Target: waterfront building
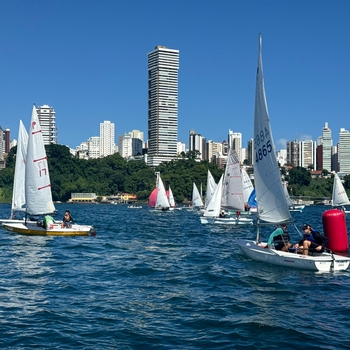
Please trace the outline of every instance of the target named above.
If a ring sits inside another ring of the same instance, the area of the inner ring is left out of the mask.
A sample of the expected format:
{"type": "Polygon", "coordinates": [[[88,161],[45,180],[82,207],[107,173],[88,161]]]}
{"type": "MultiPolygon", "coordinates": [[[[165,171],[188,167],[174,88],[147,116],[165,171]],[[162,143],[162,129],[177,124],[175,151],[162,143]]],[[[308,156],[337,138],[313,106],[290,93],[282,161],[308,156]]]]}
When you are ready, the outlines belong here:
{"type": "Polygon", "coordinates": [[[233,132],[233,131],[229,129],[228,136],[228,141],[229,149],[231,149],[231,148],[235,150],[241,163],[242,163],[244,159],[242,159],[241,151],[242,147],[242,134],[238,132],[233,132]]]}
{"type": "Polygon", "coordinates": [[[309,170],[316,170],[316,142],[311,140],[304,140],[306,141],[301,141],[299,144],[299,166],[300,166],[307,169],[312,165],[312,169],[309,170]]]}
{"type": "MultiPolygon", "coordinates": [[[[131,133],[124,133],[124,135],[119,135],[118,140],[118,151],[120,155],[124,158],[129,158],[134,156],[138,156],[142,155],[142,151],[143,145],[142,139],[133,137],[134,133],[130,132],[131,133]]],[[[138,135],[140,134],[135,134],[138,135]]]]}
{"type": "Polygon", "coordinates": [[[207,155],[209,162],[211,162],[215,161],[216,158],[220,158],[222,155],[222,143],[215,142],[211,140],[210,139],[207,143],[207,155]]]}
{"type": "Polygon", "coordinates": [[[183,153],[186,153],[186,144],[181,142],[177,142],[177,154],[180,155],[183,153]]]}
{"type": "Polygon", "coordinates": [[[296,141],[288,141],[286,142],[287,158],[287,163],[288,165],[297,166],[299,165],[299,144],[298,140],[294,140],[296,141]]]}
{"type": "Polygon", "coordinates": [[[195,134],[195,130],[190,130],[189,141],[189,151],[197,151],[199,152],[196,158],[196,159],[201,160],[205,160],[206,158],[206,139],[199,134],[195,134]]]}
{"type": "Polygon", "coordinates": [[[103,157],[114,154],[115,152],[115,125],[109,121],[105,121],[102,123],[100,123],[100,141],[99,139],[100,145],[100,151],[98,156],[103,157]]]}
{"type": "Polygon", "coordinates": [[[55,144],[59,143],[58,142],[58,137],[55,119],[55,113],[54,108],[48,105],[44,105],[36,108],[40,125],[41,127],[44,144],[44,145],[48,145],[52,143],[55,144]]]}
{"type": "Polygon", "coordinates": [[[164,46],[156,46],[154,50],[148,54],[148,151],[147,164],[151,166],[156,166],[163,162],[170,161],[177,156],[178,128],[178,81],[179,59],[179,50],[170,49],[164,46]]]}
{"type": "Polygon", "coordinates": [[[280,166],[284,166],[287,162],[287,150],[285,149],[280,149],[280,150],[276,152],[277,158],[277,162],[278,162],[280,166]]]}
{"type": "Polygon", "coordinates": [[[94,137],[90,137],[87,142],[88,150],[88,158],[93,159],[99,158],[100,156],[100,137],[96,136],[92,136],[94,137]]]}
{"type": "Polygon", "coordinates": [[[247,155],[248,165],[253,165],[254,155],[254,139],[250,139],[248,142],[247,151],[247,155]]]}
{"type": "MultiPolygon", "coordinates": [[[[0,125],[0,161],[4,161],[4,154],[5,150],[4,141],[4,131],[0,125]]],[[[0,167],[1,169],[1,165],[0,167]]]]}
{"type": "Polygon", "coordinates": [[[339,172],[345,174],[350,174],[350,132],[347,130],[343,128],[340,129],[339,137],[338,152],[338,156],[339,172]]]}
{"type": "Polygon", "coordinates": [[[330,172],[332,171],[331,163],[332,153],[332,135],[331,130],[328,126],[328,123],[326,122],[324,127],[322,130],[322,144],[323,156],[322,154],[323,169],[325,169],[330,172]]]}

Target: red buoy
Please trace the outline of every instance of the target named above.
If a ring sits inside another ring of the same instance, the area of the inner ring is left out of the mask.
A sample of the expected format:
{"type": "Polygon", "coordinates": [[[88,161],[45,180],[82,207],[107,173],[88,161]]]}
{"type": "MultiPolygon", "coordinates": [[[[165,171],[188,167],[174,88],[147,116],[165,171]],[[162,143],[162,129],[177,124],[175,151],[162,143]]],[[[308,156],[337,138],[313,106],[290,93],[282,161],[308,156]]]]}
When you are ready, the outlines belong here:
{"type": "Polygon", "coordinates": [[[322,216],[324,235],[329,239],[327,244],[327,248],[335,252],[347,252],[349,247],[348,242],[348,237],[346,223],[345,214],[342,210],[336,209],[331,209],[324,212],[322,216]]]}

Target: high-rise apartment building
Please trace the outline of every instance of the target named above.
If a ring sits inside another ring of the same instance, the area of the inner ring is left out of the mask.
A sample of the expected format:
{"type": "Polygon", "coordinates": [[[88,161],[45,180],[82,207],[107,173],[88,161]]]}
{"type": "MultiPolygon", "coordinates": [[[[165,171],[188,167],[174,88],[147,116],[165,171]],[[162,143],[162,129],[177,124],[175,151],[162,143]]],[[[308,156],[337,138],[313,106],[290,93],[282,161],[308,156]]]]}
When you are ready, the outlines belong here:
{"type": "Polygon", "coordinates": [[[178,128],[178,81],[179,59],[179,50],[169,49],[164,46],[156,46],[154,50],[148,54],[148,154],[147,163],[151,166],[156,166],[165,161],[169,161],[173,159],[177,156],[178,128]]]}
{"type": "Polygon", "coordinates": [[[298,166],[299,164],[299,144],[298,140],[294,140],[296,141],[287,141],[286,145],[287,155],[287,164],[293,165],[294,166],[298,166]]]}
{"type": "Polygon", "coordinates": [[[301,141],[299,144],[299,161],[298,165],[302,167],[307,169],[308,168],[312,165],[312,170],[316,170],[316,142],[311,140],[307,140],[305,141],[301,141]]]}
{"type": "Polygon", "coordinates": [[[114,124],[109,121],[105,121],[102,123],[100,123],[100,157],[104,157],[115,153],[115,128],[114,124]]]}
{"type": "Polygon", "coordinates": [[[323,169],[325,169],[330,172],[331,171],[332,171],[331,163],[332,153],[332,137],[331,130],[328,126],[328,123],[326,122],[324,127],[322,130],[322,142],[323,148],[322,146],[323,154],[322,159],[323,165],[323,169]]]}
{"type": "Polygon", "coordinates": [[[88,148],[88,158],[92,158],[95,159],[100,157],[100,137],[96,136],[92,136],[94,137],[90,137],[87,142],[88,148]]]}
{"type": "Polygon", "coordinates": [[[207,155],[209,162],[212,162],[215,158],[215,157],[217,158],[222,155],[222,150],[223,146],[222,143],[215,142],[211,140],[210,139],[207,143],[207,155]]]}
{"type": "Polygon", "coordinates": [[[199,134],[195,134],[195,130],[190,130],[189,141],[189,151],[198,151],[198,155],[196,158],[200,160],[205,160],[206,158],[206,139],[199,134]]]}
{"type": "Polygon", "coordinates": [[[241,163],[243,162],[241,151],[242,147],[242,134],[237,132],[233,132],[233,131],[229,129],[228,136],[228,140],[229,148],[235,150],[241,163]]]}
{"type": "Polygon", "coordinates": [[[37,112],[40,125],[42,130],[43,140],[45,145],[48,145],[52,143],[57,144],[58,142],[57,130],[55,120],[55,112],[53,108],[47,105],[45,105],[37,107],[37,112]]]}
{"type": "Polygon", "coordinates": [[[341,128],[340,131],[339,135],[338,154],[339,172],[342,173],[346,174],[350,174],[350,133],[349,131],[344,129],[345,128],[341,128]]]}

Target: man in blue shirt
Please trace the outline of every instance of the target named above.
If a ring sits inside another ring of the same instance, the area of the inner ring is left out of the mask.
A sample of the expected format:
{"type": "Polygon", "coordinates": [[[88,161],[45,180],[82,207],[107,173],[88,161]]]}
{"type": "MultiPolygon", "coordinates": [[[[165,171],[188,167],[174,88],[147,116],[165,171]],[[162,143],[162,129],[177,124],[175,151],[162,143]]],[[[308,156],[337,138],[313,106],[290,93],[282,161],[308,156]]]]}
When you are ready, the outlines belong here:
{"type": "Polygon", "coordinates": [[[321,253],[324,251],[326,243],[328,242],[328,238],[322,235],[317,231],[314,231],[310,225],[308,224],[304,224],[300,227],[304,232],[303,238],[298,244],[294,245],[295,248],[299,248],[299,247],[303,249],[303,253],[304,255],[308,255],[309,251],[312,251],[321,253]]]}

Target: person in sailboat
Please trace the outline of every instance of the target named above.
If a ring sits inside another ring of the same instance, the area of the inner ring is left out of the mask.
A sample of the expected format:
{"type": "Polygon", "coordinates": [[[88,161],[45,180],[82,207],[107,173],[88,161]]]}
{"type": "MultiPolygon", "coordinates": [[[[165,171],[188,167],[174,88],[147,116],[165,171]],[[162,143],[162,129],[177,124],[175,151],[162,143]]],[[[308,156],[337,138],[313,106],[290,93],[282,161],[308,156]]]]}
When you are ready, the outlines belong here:
{"type": "Polygon", "coordinates": [[[65,213],[64,218],[63,216],[61,227],[64,228],[70,228],[72,227],[73,219],[69,210],[66,210],[65,213]]]}
{"type": "Polygon", "coordinates": [[[318,231],[313,230],[311,226],[306,223],[301,226],[301,228],[304,232],[303,237],[304,238],[292,247],[295,248],[300,248],[302,251],[304,255],[308,255],[310,250],[311,253],[312,252],[317,252],[321,253],[325,251],[325,247],[328,241],[328,238],[324,236],[318,231]]]}
{"type": "Polygon", "coordinates": [[[43,222],[43,226],[46,230],[53,229],[55,221],[50,215],[46,214],[44,217],[43,222]]]}
{"type": "Polygon", "coordinates": [[[279,225],[271,234],[265,247],[266,248],[270,248],[273,244],[276,250],[287,251],[292,245],[290,242],[290,237],[287,230],[287,223],[282,223],[284,224],[279,225]]]}

